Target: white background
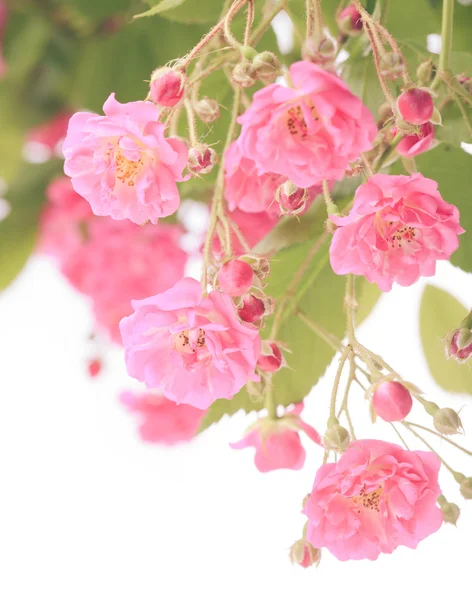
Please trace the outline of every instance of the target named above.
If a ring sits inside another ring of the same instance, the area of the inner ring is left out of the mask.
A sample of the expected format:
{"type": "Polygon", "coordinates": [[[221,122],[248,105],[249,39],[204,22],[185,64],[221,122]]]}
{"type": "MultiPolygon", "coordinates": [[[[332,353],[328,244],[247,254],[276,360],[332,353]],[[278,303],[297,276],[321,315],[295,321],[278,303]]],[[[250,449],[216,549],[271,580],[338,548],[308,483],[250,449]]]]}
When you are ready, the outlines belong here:
{"type": "MultiPolygon", "coordinates": [[[[1,365],[0,444],[0,543],[1,561],[0,598],[7,600],[184,600],[195,597],[210,600],[313,598],[321,597],[363,599],[367,596],[395,599],[463,597],[470,588],[472,505],[461,498],[451,477],[446,471],[441,480],[446,496],[464,508],[457,529],[447,524],[414,551],[402,548],[374,562],[339,563],[325,551],[320,568],[305,570],[290,564],[287,556],[291,544],[299,537],[304,521],[299,511],[302,499],[309,490],[321,458],[319,448],[303,440],[309,455],[304,470],[259,474],[252,463],[252,451],[231,451],[227,442],[237,440],[252,418],[239,415],[214,427],[192,443],[172,449],[142,445],[137,438],[133,419],[117,402],[117,391],[135,384],[126,377],[120,350],[111,353],[104,376],[92,381],[84,373],[86,338],[92,326],[86,302],[73,292],[45,259],[34,258],[17,281],[0,298],[1,365]]],[[[429,393],[429,399],[460,409],[466,426],[471,423],[471,396],[446,396],[432,381],[421,353],[417,328],[418,303],[423,282],[409,288],[397,288],[384,298],[359,333],[362,341],[380,353],[404,375],[429,393]]],[[[305,419],[322,430],[333,372],[332,367],[306,403],[305,419]]],[[[453,289],[465,304],[472,295],[472,278],[443,263],[432,282],[453,289]]],[[[356,430],[363,436],[390,436],[390,429],[370,431],[366,401],[358,394],[352,401],[356,430]]],[[[438,440],[442,452],[455,468],[472,476],[472,461],[438,440]]],[[[426,424],[427,418],[421,409],[414,418],[426,424]]]]}

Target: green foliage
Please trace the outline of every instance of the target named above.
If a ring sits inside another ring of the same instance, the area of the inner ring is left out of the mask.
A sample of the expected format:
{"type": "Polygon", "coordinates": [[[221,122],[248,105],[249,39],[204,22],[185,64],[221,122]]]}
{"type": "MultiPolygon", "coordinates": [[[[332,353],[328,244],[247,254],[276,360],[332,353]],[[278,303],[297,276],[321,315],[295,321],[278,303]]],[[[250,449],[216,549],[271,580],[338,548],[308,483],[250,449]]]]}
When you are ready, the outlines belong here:
{"type": "Polygon", "coordinates": [[[436,382],[445,390],[451,392],[472,394],[472,371],[467,364],[460,364],[452,359],[446,359],[444,339],[449,331],[458,327],[463,318],[467,315],[468,310],[456,299],[448,293],[433,286],[429,285],[425,289],[421,302],[420,317],[420,325],[421,337],[424,353],[431,373],[436,382]]]}
{"type": "MultiPolygon", "coordinates": [[[[152,8],[142,13],[135,15],[134,19],[135,18],[149,17],[169,11],[176,8],[183,4],[187,0],[158,0],[157,3],[151,1],[150,3],[153,4],[152,8]]],[[[188,7],[184,7],[188,13],[188,7]]]]}
{"type": "Polygon", "coordinates": [[[212,25],[217,21],[221,8],[212,0],[201,0],[197,3],[187,0],[147,0],[148,4],[153,6],[146,12],[137,15],[137,17],[152,16],[156,14],[160,14],[171,21],[190,24],[201,23],[212,25]]]}
{"type": "Polygon", "coordinates": [[[44,200],[44,191],[53,176],[58,173],[61,167],[56,161],[40,165],[24,165],[9,188],[6,197],[11,206],[11,212],[5,219],[0,222],[0,290],[6,288],[20,272],[34,248],[36,242],[38,218],[40,210],[44,200]]]}

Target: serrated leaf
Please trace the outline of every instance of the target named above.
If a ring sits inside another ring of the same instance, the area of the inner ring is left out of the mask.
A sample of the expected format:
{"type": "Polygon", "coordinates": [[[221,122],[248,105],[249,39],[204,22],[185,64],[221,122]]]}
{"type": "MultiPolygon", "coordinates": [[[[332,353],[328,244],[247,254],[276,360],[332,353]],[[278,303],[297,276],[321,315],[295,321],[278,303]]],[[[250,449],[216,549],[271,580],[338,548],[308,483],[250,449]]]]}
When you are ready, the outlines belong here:
{"type": "Polygon", "coordinates": [[[421,337],[424,353],[431,373],[436,382],[446,391],[472,394],[472,370],[468,364],[460,364],[452,359],[446,359],[444,339],[449,331],[457,327],[468,311],[459,301],[447,292],[433,286],[429,285],[425,288],[422,298],[420,312],[420,327],[421,337]]]}
{"type": "Polygon", "coordinates": [[[0,222],[0,290],[6,288],[20,272],[35,246],[40,209],[44,200],[44,190],[54,174],[58,173],[61,168],[61,164],[57,162],[51,162],[40,165],[25,165],[7,191],[6,198],[11,206],[11,212],[5,219],[0,222]]]}
{"type": "Polygon", "coordinates": [[[153,6],[148,10],[142,13],[135,15],[134,19],[145,17],[151,17],[178,7],[183,4],[187,0],[160,0],[159,3],[153,6]]]}

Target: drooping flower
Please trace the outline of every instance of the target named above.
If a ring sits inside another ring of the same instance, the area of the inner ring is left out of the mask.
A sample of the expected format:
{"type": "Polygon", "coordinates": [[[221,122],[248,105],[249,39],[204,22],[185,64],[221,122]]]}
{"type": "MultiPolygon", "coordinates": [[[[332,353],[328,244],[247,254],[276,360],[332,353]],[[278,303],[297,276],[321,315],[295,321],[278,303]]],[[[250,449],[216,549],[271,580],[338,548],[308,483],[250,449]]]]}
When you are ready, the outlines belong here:
{"type": "Polygon", "coordinates": [[[399,143],[396,148],[399,155],[411,158],[427,151],[433,147],[434,143],[435,132],[434,127],[431,123],[427,122],[419,127],[419,133],[405,136],[399,143]]]}
{"type": "Polygon", "coordinates": [[[216,291],[203,298],[201,284],[192,278],[184,278],[165,292],[143,300],[133,302],[134,313],[122,320],[120,325],[125,351],[126,364],[129,375],[145,383],[148,388],[161,388],[165,397],[177,403],[189,404],[205,410],[217,398],[231,399],[249,380],[257,381],[254,370],[259,356],[261,343],[258,330],[252,326],[239,322],[231,298],[216,291]]]}
{"type": "Polygon", "coordinates": [[[166,290],[183,277],[187,255],[179,246],[179,241],[184,232],[179,225],[163,224],[138,226],[128,221],[114,221],[113,219],[93,217],[88,223],[86,229],[86,238],[78,250],[74,252],[62,266],[62,272],[77,290],[91,298],[95,319],[100,328],[108,332],[113,341],[120,343],[119,321],[132,312],[131,300],[147,298],[152,293],[166,290]]]}
{"type": "Polygon", "coordinates": [[[318,470],[312,490],[303,512],[308,518],[307,540],[317,547],[325,547],[340,560],[365,559],[375,560],[381,553],[391,553],[399,546],[416,548],[419,542],[439,529],[443,521],[442,513],[436,502],[441,492],[438,484],[439,460],[433,452],[408,451],[395,444],[376,440],[360,440],[352,443],[337,463],[325,464],[318,470]]]}
{"type": "Polygon", "coordinates": [[[191,440],[196,434],[205,411],[188,405],[178,405],[162,396],[155,393],[147,392],[143,393],[123,392],[120,396],[120,400],[131,412],[136,414],[139,422],[139,434],[141,439],[146,442],[151,443],[170,445],[191,440]]]}
{"type": "Polygon", "coordinates": [[[289,74],[293,87],[284,87],[278,84],[273,84],[255,93],[252,106],[237,120],[243,125],[238,143],[243,155],[255,162],[258,174],[271,173],[283,175],[299,187],[306,188],[319,184],[324,180],[338,180],[343,178],[349,162],[357,160],[361,152],[369,150],[377,132],[373,117],[361,100],[352,94],[345,83],[338,77],[307,61],[299,61],[290,67],[289,74]]]}
{"type": "Polygon", "coordinates": [[[234,449],[255,448],[255,466],[262,473],[280,469],[287,469],[298,470],[302,468],[305,461],[306,453],[301,443],[299,432],[302,431],[314,442],[321,445],[321,438],[317,431],[299,417],[304,407],[303,403],[299,403],[282,417],[275,420],[268,417],[260,419],[249,428],[244,438],[240,441],[229,445],[234,449]]]}
{"type": "Polygon", "coordinates": [[[164,138],[165,124],[158,122],[158,108],[151,102],[140,101],[120,104],[112,93],[103,106],[105,116],[84,112],[77,113],[71,118],[63,149],[65,160],[64,171],[71,177],[74,189],[88,201],[97,216],[110,216],[116,220],[127,219],[141,225],[148,221],[155,223],[162,217],[168,216],[177,210],[180,200],[176,182],[182,180],[182,173],[187,161],[187,148],[183,142],[175,138],[164,138]]]}
{"type": "Polygon", "coordinates": [[[340,227],[334,233],[330,249],[331,265],[335,273],[364,275],[369,281],[377,283],[381,290],[389,292],[394,281],[403,286],[413,285],[421,276],[434,276],[437,260],[447,260],[458,247],[458,235],[464,232],[459,223],[459,210],[443,200],[437,188],[437,183],[417,173],[410,176],[376,174],[356,190],[353,208],[348,216],[330,216],[331,220],[340,227]]]}

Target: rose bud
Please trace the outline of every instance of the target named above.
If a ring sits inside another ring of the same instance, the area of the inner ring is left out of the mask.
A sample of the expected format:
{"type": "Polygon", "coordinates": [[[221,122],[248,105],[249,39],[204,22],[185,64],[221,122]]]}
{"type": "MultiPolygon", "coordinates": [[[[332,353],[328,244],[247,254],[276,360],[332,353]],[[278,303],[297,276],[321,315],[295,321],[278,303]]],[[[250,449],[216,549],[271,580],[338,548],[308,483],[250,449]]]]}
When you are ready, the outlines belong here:
{"type": "Polygon", "coordinates": [[[183,73],[164,66],[154,71],[151,77],[150,90],[150,94],[153,101],[161,106],[172,107],[178,104],[182,99],[185,92],[186,78],[183,73]]]}
{"type": "Polygon", "coordinates": [[[399,78],[402,77],[406,70],[406,66],[402,56],[396,52],[387,52],[380,60],[380,65],[381,75],[386,78],[392,81],[399,78]]]}
{"type": "Polygon", "coordinates": [[[428,85],[432,79],[433,71],[433,64],[431,59],[429,59],[419,64],[416,71],[416,74],[421,85],[428,85]]]}
{"type": "Polygon", "coordinates": [[[272,373],[278,371],[283,365],[284,359],[281,350],[275,342],[263,340],[261,354],[258,360],[257,365],[260,369],[268,373],[272,373]]]}
{"type": "Polygon", "coordinates": [[[435,412],[433,419],[434,426],[437,431],[445,435],[451,435],[461,433],[462,427],[462,422],[457,412],[450,408],[444,408],[435,412]]]}
{"type": "Polygon", "coordinates": [[[329,427],[325,434],[324,439],[324,444],[325,448],[338,452],[342,452],[349,446],[350,442],[350,437],[349,433],[345,428],[338,424],[334,424],[329,427]]]}
{"type": "Polygon", "coordinates": [[[372,401],[373,407],[377,415],[385,421],[390,422],[403,420],[410,413],[412,406],[412,398],[408,389],[399,382],[393,381],[383,381],[376,386],[372,396],[372,401]]]}
{"type": "Polygon", "coordinates": [[[209,173],[217,162],[218,158],[217,154],[213,149],[208,146],[203,144],[198,145],[190,148],[188,152],[188,158],[187,167],[190,172],[196,175],[201,175],[209,173]]]}
{"type": "Polygon", "coordinates": [[[269,51],[265,51],[256,55],[253,60],[252,63],[256,70],[257,76],[266,83],[272,83],[281,72],[281,66],[280,62],[275,54],[269,51]]]}
{"type": "Polygon", "coordinates": [[[470,315],[462,321],[459,328],[450,332],[446,338],[446,354],[448,358],[452,358],[461,363],[466,363],[472,354],[472,333],[471,324],[472,318],[470,315]]]}
{"type": "MultiPolygon", "coordinates": [[[[429,122],[419,126],[419,134],[408,135],[404,136],[397,146],[396,149],[399,155],[410,158],[423,153],[431,149],[434,145],[435,131],[434,126],[429,122]]],[[[393,128],[392,133],[396,132],[396,128],[393,128]]]]}
{"type": "Polygon", "coordinates": [[[250,323],[255,324],[261,321],[266,316],[272,314],[275,306],[274,300],[270,297],[266,296],[260,298],[253,294],[247,294],[242,297],[242,308],[238,309],[238,314],[241,320],[250,323]]]}
{"type": "Polygon", "coordinates": [[[251,87],[256,82],[258,78],[256,69],[252,63],[248,59],[243,59],[240,63],[236,64],[232,72],[232,78],[233,82],[242,87],[245,88],[251,87]]]}
{"type": "Polygon", "coordinates": [[[454,503],[449,503],[443,495],[438,497],[438,503],[441,509],[445,523],[456,525],[458,519],[460,515],[460,508],[454,503]]]}
{"type": "Polygon", "coordinates": [[[344,34],[350,36],[357,36],[361,34],[363,27],[362,16],[355,6],[351,4],[346,7],[337,14],[336,21],[340,31],[344,34]]]}
{"type": "Polygon", "coordinates": [[[465,499],[471,500],[472,498],[472,477],[467,477],[461,482],[460,487],[460,492],[465,499]]]}
{"type": "Polygon", "coordinates": [[[277,188],[275,196],[277,202],[279,203],[281,214],[288,214],[295,215],[304,211],[306,207],[308,198],[308,192],[306,189],[300,188],[288,180],[277,188]]]}
{"type": "Polygon", "coordinates": [[[416,125],[421,125],[427,122],[432,118],[434,111],[434,102],[432,96],[427,90],[420,88],[411,88],[401,93],[397,100],[397,108],[402,118],[407,122],[416,125]]]}
{"type": "Polygon", "coordinates": [[[195,111],[199,118],[203,123],[210,123],[218,119],[220,115],[220,109],[217,100],[208,97],[204,97],[198,101],[195,105],[195,111]]]}
{"type": "Polygon", "coordinates": [[[250,290],[254,279],[254,272],[252,268],[247,262],[237,259],[231,259],[222,265],[222,266],[218,273],[217,278],[219,288],[222,292],[231,296],[241,296],[250,290]]]}
{"type": "Polygon", "coordinates": [[[290,559],[293,564],[297,564],[304,568],[309,567],[313,565],[318,566],[321,559],[321,550],[313,547],[308,541],[301,539],[293,544],[290,550],[290,559]]]}

